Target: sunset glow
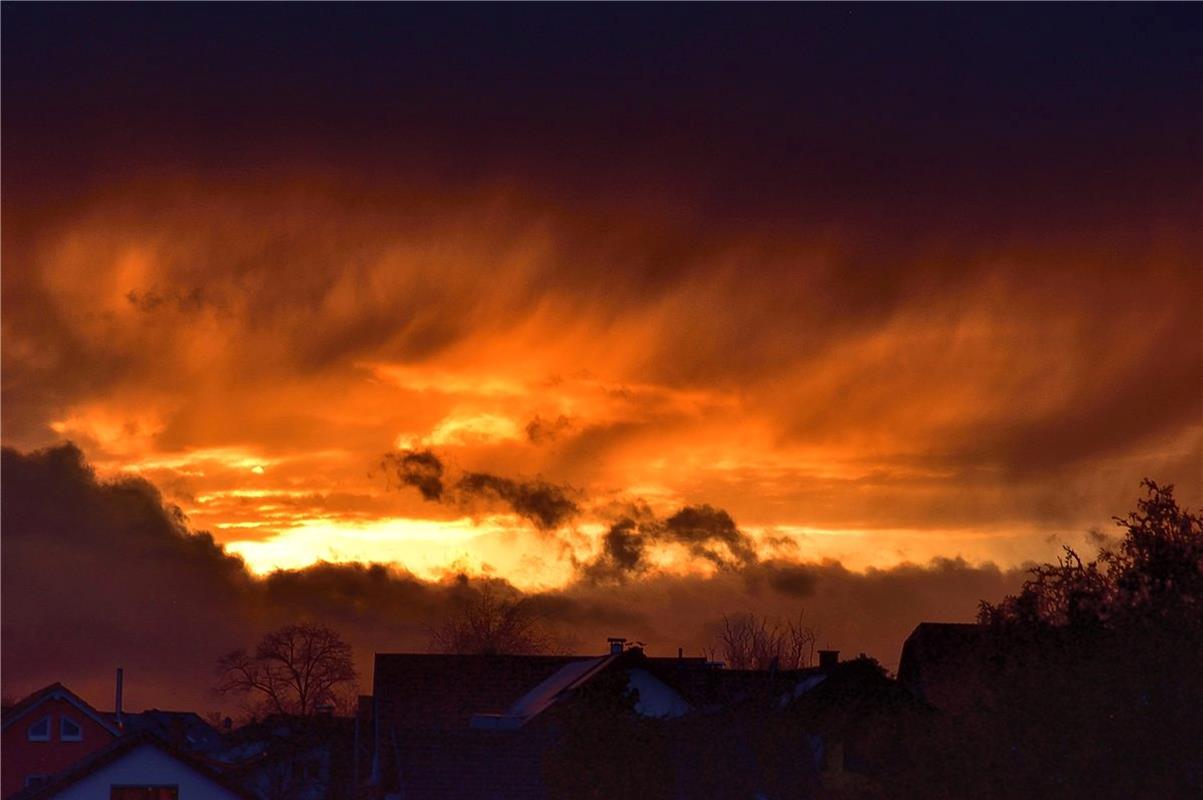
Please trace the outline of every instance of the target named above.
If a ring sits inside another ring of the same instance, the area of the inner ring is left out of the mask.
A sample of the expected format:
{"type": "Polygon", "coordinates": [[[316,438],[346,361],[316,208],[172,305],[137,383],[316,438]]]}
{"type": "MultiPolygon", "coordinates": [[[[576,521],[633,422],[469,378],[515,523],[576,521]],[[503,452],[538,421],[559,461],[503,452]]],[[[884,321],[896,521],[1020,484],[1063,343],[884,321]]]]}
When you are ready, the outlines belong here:
{"type": "MultiPolygon", "coordinates": [[[[699,643],[726,608],[797,605],[886,630],[885,594],[786,592],[782,569],[815,569],[837,586],[953,575],[957,600],[931,599],[951,619],[970,619],[983,592],[1009,589],[1028,563],[1055,559],[1065,543],[1093,551],[1148,477],[1173,485],[1184,508],[1203,504],[1203,357],[1197,30],[1154,13],[1059,9],[1037,31],[1017,11],[794,5],[743,15],[734,6],[582,8],[382,6],[243,8],[237,20],[191,6],[135,23],[132,8],[7,10],[4,101],[3,444],[93,491],[87,468],[114,491],[159,493],[169,526],[253,596],[331,563],[373,586],[413,580],[437,595],[462,578],[494,578],[524,592],[563,592],[590,604],[571,623],[675,633],[688,612],[699,643]],[[640,591],[674,609],[654,624],[633,604],[640,591]],[[728,600],[690,601],[694,578],[728,600]]],[[[389,630],[411,647],[437,606],[388,598],[411,615],[389,630]]],[[[238,624],[261,624],[283,600],[247,601],[238,624]]],[[[139,512],[112,512],[112,530],[140,531],[139,512]]],[[[330,594],[367,603],[330,577],[330,594]]],[[[288,595],[290,613],[321,615],[288,595]]]]}

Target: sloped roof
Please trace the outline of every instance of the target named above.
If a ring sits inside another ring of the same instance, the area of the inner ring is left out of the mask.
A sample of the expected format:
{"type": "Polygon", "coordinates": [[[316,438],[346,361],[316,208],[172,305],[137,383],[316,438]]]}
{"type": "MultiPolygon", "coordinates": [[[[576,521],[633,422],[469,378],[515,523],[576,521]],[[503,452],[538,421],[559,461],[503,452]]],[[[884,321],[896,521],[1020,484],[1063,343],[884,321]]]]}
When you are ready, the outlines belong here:
{"type": "Polygon", "coordinates": [[[174,746],[189,752],[212,750],[221,746],[221,735],[194,711],[169,711],[157,709],[151,709],[138,713],[125,713],[123,717],[126,733],[148,732],[155,735],[174,746]]]}
{"type": "Polygon", "coordinates": [[[468,727],[474,714],[501,715],[532,689],[570,663],[591,661],[585,656],[400,654],[376,654],[374,674],[374,693],[379,720],[399,728],[444,730],[468,727]]]}
{"type": "Polygon", "coordinates": [[[154,747],[172,758],[224,788],[235,796],[247,800],[256,800],[255,796],[203,762],[173,747],[151,733],[138,733],[120,737],[110,744],[78,762],[68,769],[53,776],[48,782],[24,789],[7,800],[46,800],[109,765],[142,746],[154,747]]]}
{"type": "Polygon", "coordinates": [[[376,654],[374,678],[374,694],[379,722],[400,729],[450,730],[471,727],[474,717],[479,728],[515,728],[542,712],[558,697],[621,660],[649,668],[656,679],[674,683],[681,674],[705,669],[705,659],[649,658],[637,649],[606,656],[376,654]]]}
{"type": "Polygon", "coordinates": [[[603,669],[619,656],[611,655],[602,657],[572,661],[564,665],[522,695],[502,714],[478,713],[473,715],[470,722],[472,727],[490,729],[498,728],[505,729],[517,728],[550,706],[559,696],[586,681],[594,674],[603,669]]]}
{"type": "Polygon", "coordinates": [[[49,700],[61,700],[70,704],[115,736],[120,736],[120,731],[112,721],[62,684],[56,682],[33,693],[5,711],[0,729],[5,729],[49,700]]]}

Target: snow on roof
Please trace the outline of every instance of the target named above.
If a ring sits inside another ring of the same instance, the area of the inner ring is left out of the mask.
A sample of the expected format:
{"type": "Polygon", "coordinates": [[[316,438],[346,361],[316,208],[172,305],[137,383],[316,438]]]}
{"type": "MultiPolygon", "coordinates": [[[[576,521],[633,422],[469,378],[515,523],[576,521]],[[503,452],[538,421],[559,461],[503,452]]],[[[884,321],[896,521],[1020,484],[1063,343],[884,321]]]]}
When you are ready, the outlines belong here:
{"type": "Polygon", "coordinates": [[[554,703],[560,694],[582,682],[609,662],[615,656],[604,656],[567,663],[515,701],[503,714],[474,714],[471,720],[471,727],[481,729],[516,729],[554,703]]]}
{"type": "Polygon", "coordinates": [[[640,668],[633,668],[628,671],[628,685],[639,693],[635,708],[636,712],[645,717],[662,718],[674,718],[682,716],[690,711],[691,707],[677,691],[657,678],[649,672],[640,668]]]}
{"type": "Polygon", "coordinates": [[[819,685],[826,679],[827,675],[823,673],[805,676],[793,688],[793,689],[782,696],[779,702],[779,707],[784,708],[792,702],[819,685]]]}

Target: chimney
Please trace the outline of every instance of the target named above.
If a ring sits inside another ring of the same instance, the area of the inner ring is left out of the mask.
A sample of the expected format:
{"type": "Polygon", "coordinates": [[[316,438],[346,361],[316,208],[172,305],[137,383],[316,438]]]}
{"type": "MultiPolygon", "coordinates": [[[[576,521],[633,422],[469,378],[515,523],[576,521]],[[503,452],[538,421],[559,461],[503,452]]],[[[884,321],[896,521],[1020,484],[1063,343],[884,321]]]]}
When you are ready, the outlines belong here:
{"type": "Polygon", "coordinates": [[[819,650],[819,668],[823,670],[830,670],[836,667],[839,662],[839,650],[819,650]]]}
{"type": "Polygon", "coordinates": [[[119,667],[116,670],[115,707],[115,719],[118,729],[123,730],[124,726],[123,713],[123,668],[119,667]]]}
{"type": "Polygon", "coordinates": [[[683,647],[679,647],[678,650],[678,660],[684,659],[683,658],[683,647]]]}
{"type": "Polygon", "coordinates": [[[621,654],[624,650],[626,639],[621,637],[610,637],[607,639],[609,646],[609,651],[611,655],[621,654]]]}

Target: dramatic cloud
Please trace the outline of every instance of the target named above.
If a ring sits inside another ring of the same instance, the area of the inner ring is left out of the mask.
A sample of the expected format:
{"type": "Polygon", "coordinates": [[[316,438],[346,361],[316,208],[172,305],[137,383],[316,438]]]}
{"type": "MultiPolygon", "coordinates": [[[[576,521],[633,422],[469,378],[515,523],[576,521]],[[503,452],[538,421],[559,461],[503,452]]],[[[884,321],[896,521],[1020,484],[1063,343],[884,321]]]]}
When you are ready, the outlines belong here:
{"type": "MultiPolygon", "coordinates": [[[[422,580],[394,566],[326,563],[254,577],[206,534],[192,531],[149,483],[140,479],[98,480],[77,448],[69,445],[29,454],[3,449],[3,673],[5,694],[20,694],[59,679],[104,708],[110,702],[112,670],[125,667],[129,707],[172,705],[233,710],[231,701],[210,694],[216,657],[234,647],[248,645],[268,629],[302,618],[331,624],[352,642],[361,672],[368,676],[374,652],[426,649],[430,628],[452,613],[458,598],[490,578],[422,580]]],[[[867,651],[893,665],[903,639],[920,619],[971,619],[980,598],[996,599],[1017,586],[1021,574],[955,561],[854,573],[833,562],[808,564],[773,561],[735,565],[708,576],[649,572],[619,592],[590,580],[572,582],[560,589],[529,594],[530,605],[581,653],[600,652],[606,636],[621,635],[647,642],[653,653],[702,652],[712,644],[722,613],[793,614],[803,606],[820,627],[821,643],[867,651]]],[[[713,509],[686,509],[675,524],[693,542],[711,543],[700,531],[717,531],[724,546],[733,538],[725,516],[713,509]]]]}
{"type": "MultiPolygon", "coordinates": [[[[190,656],[287,615],[311,585],[320,613],[370,621],[390,642],[363,634],[359,647],[414,645],[446,592],[441,576],[469,572],[574,606],[574,619],[608,619],[648,641],[667,641],[744,602],[822,604],[827,625],[870,650],[896,639],[903,617],[940,617],[937,599],[968,614],[1027,561],[1045,561],[1127,508],[1143,477],[1177,485],[1183,504],[1203,505],[1203,342],[1198,323],[1203,284],[1199,8],[1058,5],[1033,24],[1022,10],[780,5],[752,14],[733,6],[627,8],[391,5],[204,10],[7,4],[3,16],[2,443],[26,453],[72,440],[99,480],[67,468],[93,513],[4,534],[19,564],[60,556],[63,581],[11,572],[14,653],[93,654],[106,672],[122,657],[114,621],[190,656]],[[164,563],[136,597],[128,569],[142,558],[164,563]],[[97,585],[95,615],[67,592],[97,585]],[[44,596],[58,627],[38,627],[34,604],[44,596]],[[163,538],[156,551],[135,547],[137,529],[163,538]],[[128,529],[135,505],[156,522],[128,529]],[[156,616],[175,604],[183,625],[156,616]]],[[[4,495],[5,516],[36,505],[14,489],[4,495]]]]}
{"type": "Polygon", "coordinates": [[[466,472],[455,480],[451,489],[447,490],[444,484],[445,467],[437,455],[428,449],[420,451],[408,450],[384,455],[383,463],[394,471],[401,485],[417,488],[424,499],[430,501],[445,501],[468,509],[478,500],[502,504],[540,530],[552,531],[579,514],[581,508],[569,496],[571,489],[541,480],[519,480],[482,472],[466,472]]]}
{"type": "Polygon", "coordinates": [[[404,485],[417,488],[425,500],[438,501],[442,499],[444,488],[443,482],[444,468],[442,463],[431,450],[423,451],[408,451],[400,453],[388,453],[384,458],[384,463],[393,468],[399,481],[404,485]]]}
{"type": "Polygon", "coordinates": [[[624,516],[610,526],[601,539],[601,550],[594,559],[582,566],[581,574],[590,581],[624,580],[629,577],[644,574],[654,566],[649,559],[649,550],[658,544],[682,544],[691,558],[703,559],[719,569],[733,569],[756,565],[758,558],[755,542],[738,527],[726,511],[706,505],[684,507],[665,519],[657,518],[642,502],[632,509],[636,517],[624,516]]]}
{"type": "Polygon", "coordinates": [[[457,490],[468,497],[478,496],[500,500],[510,506],[516,514],[530,521],[537,527],[544,530],[552,530],[577,514],[579,509],[575,502],[568,498],[565,489],[540,480],[530,481],[519,481],[485,473],[472,472],[464,475],[456,483],[457,490]]]}
{"type": "Polygon", "coordinates": [[[727,512],[707,505],[683,508],[663,522],[664,538],[686,544],[693,555],[705,558],[718,566],[747,565],[756,562],[756,553],[750,538],[739,530],[727,512]],[[720,545],[728,552],[724,555],[721,551],[714,549],[713,545],[720,545]]]}

